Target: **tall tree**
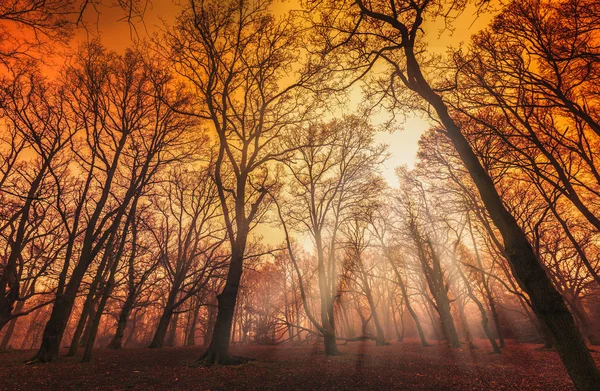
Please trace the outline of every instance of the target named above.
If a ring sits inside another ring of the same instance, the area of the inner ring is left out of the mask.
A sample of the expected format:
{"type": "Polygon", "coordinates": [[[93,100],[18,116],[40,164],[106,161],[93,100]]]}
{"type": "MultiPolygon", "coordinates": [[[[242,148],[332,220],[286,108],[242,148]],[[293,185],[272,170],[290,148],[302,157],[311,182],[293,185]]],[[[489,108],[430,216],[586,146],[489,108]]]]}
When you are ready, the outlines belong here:
{"type": "Polygon", "coordinates": [[[435,71],[428,75],[428,67],[434,64],[427,56],[426,44],[423,39],[423,22],[440,17],[450,20],[463,10],[467,2],[463,1],[446,2],[433,0],[413,1],[348,1],[325,1],[321,3],[321,11],[316,18],[315,25],[324,36],[325,50],[331,52],[343,65],[339,68],[352,69],[353,78],[361,77],[369,72],[378,62],[388,69],[385,79],[374,80],[370,85],[380,92],[379,97],[396,106],[402,106],[415,100],[407,97],[407,91],[419,97],[440,122],[471,176],[494,223],[502,235],[506,254],[516,278],[531,299],[534,311],[545,322],[553,336],[558,351],[568,372],[577,388],[583,390],[594,389],[600,381],[600,374],[563,299],[552,284],[526,236],[514,217],[505,207],[492,179],[479,160],[461,129],[461,124],[454,119],[443,94],[445,85],[435,85],[435,71]],[[347,55],[349,50],[353,55],[347,55]]]}
{"type": "Polygon", "coordinates": [[[267,193],[279,185],[279,178],[272,171],[272,162],[286,158],[289,152],[281,141],[282,135],[305,120],[308,115],[308,96],[303,88],[316,72],[316,66],[304,67],[300,63],[302,30],[294,24],[291,14],[277,19],[272,13],[270,1],[202,1],[190,0],[185,6],[174,27],[167,32],[165,39],[169,56],[178,72],[187,80],[197,96],[196,110],[190,114],[206,121],[215,133],[218,144],[214,175],[231,252],[229,268],[226,283],[218,299],[218,312],[209,348],[200,360],[206,363],[234,364],[244,361],[229,355],[229,345],[236,303],[249,233],[266,211],[269,203],[267,193]]]}

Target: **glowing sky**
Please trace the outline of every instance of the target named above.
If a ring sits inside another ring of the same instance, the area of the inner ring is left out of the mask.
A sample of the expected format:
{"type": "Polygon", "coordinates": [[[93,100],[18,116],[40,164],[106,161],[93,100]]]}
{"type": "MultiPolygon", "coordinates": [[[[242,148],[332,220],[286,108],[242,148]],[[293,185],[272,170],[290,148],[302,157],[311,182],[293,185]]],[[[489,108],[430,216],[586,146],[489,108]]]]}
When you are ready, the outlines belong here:
{"type": "MultiPolygon", "coordinates": [[[[121,51],[132,44],[133,40],[137,37],[142,39],[161,30],[164,23],[172,22],[180,9],[176,1],[168,0],[153,0],[148,7],[143,22],[137,22],[132,26],[121,20],[123,16],[122,10],[116,8],[104,7],[98,8],[99,15],[92,10],[87,11],[86,18],[90,25],[95,26],[88,32],[80,31],[76,39],[85,40],[88,35],[97,35],[101,37],[104,44],[109,48],[116,51],[121,51]]],[[[392,187],[396,184],[394,171],[397,166],[406,164],[410,167],[414,164],[417,150],[417,143],[420,136],[428,127],[429,123],[425,120],[409,114],[406,121],[403,125],[403,129],[389,133],[380,133],[377,138],[378,142],[388,144],[391,157],[382,168],[382,172],[385,178],[392,187]]],[[[456,46],[467,39],[472,34],[486,24],[489,19],[484,20],[475,18],[472,11],[467,11],[455,22],[456,28],[451,35],[446,32],[443,37],[439,39],[438,33],[441,25],[437,23],[429,23],[425,28],[431,49],[441,52],[445,52],[449,46],[456,46]]],[[[287,1],[275,4],[281,9],[289,9],[297,7],[297,1],[287,1]]],[[[373,123],[382,122],[383,118],[372,117],[373,123]]],[[[351,100],[359,102],[361,96],[356,96],[351,100]]],[[[353,94],[359,95],[358,91],[353,94]]]]}

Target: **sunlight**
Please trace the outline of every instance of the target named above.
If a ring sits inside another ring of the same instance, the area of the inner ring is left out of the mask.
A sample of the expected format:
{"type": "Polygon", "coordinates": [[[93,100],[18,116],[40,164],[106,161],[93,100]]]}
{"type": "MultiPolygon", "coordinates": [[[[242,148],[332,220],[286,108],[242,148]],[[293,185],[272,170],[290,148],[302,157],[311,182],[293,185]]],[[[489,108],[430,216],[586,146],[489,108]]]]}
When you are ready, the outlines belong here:
{"type": "Polygon", "coordinates": [[[106,0],[1,0],[0,6],[0,389],[269,389],[596,390],[599,384],[600,306],[600,88],[600,5],[594,0],[443,1],[439,0],[106,0]]]}

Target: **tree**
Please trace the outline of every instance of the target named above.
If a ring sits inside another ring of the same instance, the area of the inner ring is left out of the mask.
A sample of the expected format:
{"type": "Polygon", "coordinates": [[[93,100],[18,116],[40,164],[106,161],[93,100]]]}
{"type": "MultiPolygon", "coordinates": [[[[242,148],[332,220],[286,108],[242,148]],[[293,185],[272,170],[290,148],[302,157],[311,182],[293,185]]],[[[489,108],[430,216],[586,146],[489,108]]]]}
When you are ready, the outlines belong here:
{"type": "Polygon", "coordinates": [[[316,64],[306,68],[300,65],[301,30],[294,24],[290,14],[278,20],[270,13],[271,1],[246,1],[206,2],[193,0],[188,3],[178,19],[176,26],[168,31],[165,38],[168,53],[178,73],[188,81],[197,98],[196,110],[190,114],[207,122],[215,133],[218,144],[214,175],[231,252],[229,268],[226,283],[222,293],[218,295],[218,312],[210,347],[200,360],[207,363],[234,364],[244,361],[229,355],[229,343],[246,248],[249,233],[266,211],[269,203],[266,194],[279,185],[279,178],[272,172],[271,163],[285,158],[290,153],[281,142],[282,135],[304,121],[312,113],[308,110],[309,96],[303,88],[316,72],[316,64]]]}
{"type": "Polygon", "coordinates": [[[357,70],[360,78],[375,66],[376,61],[388,68],[387,79],[369,83],[381,93],[377,95],[396,107],[403,105],[402,92],[410,92],[416,95],[435,113],[473,180],[492,220],[502,235],[505,251],[513,272],[519,283],[529,296],[535,312],[547,325],[553,336],[560,356],[576,386],[580,389],[593,389],[600,380],[600,374],[587,348],[563,299],[553,286],[525,234],[514,217],[505,207],[492,179],[479,160],[468,140],[462,132],[460,123],[456,122],[443,95],[446,86],[434,84],[426,75],[427,67],[433,64],[426,57],[427,52],[423,40],[422,27],[424,20],[439,17],[450,19],[463,9],[466,2],[417,1],[404,1],[394,2],[357,0],[342,2],[323,2],[316,24],[325,38],[325,50],[338,54],[338,58],[346,64],[341,68],[357,70]],[[344,55],[348,50],[353,56],[344,55]]]}
{"type": "MultiPolygon", "coordinates": [[[[288,140],[291,149],[296,145],[296,153],[285,162],[290,178],[288,191],[293,202],[289,203],[290,207],[281,215],[282,223],[295,227],[300,232],[308,232],[315,247],[320,298],[320,308],[321,322],[315,323],[315,319],[312,315],[308,317],[324,336],[326,354],[337,354],[335,330],[334,303],[339,294],[336,250],[339,245],[338,233],[353,207],[365,201],[369,194],[376,194],[383,184],[377,176],[377,166],[385,159],[385,147],[374,143],[375,129],[357,116],[348,116],[340,120],[334,120],[328,124],[311,125],[293,134],[288,140]]],[[[296,262],[292,246],[288,243],[291,261],[296,262]]],[[[306,303],[304,311],[309,311],[306,303]]]]}
{"type": "Polygon", "coordinates": [[[0,63],[10,69],[14,64],[15,60],[27,60],[33,58],[39,59],[42,53],[47,53],[52,45],[65,44],[70,37],[72,30],[73,0],[48,0],[44,1],[32,0],[5,0],[0,5],[0,63]]]}
{"type": "Polygon", "coordinates": [[[222,252],[223,236],[223,228],[218,220],[222,220],[215,184],[212,180],[211,166],[204,168],[201,176],[178,167],[173,169],[154,202],[162,220],[153,232],[161,251],[159,258],[163,272],[168,277],[169,287],[165,306],[150,346],[152,348],[162,347],[169,324],[175,312],[192,297],[198,296],[223,265],[228,257],[222,252]]]}
{"type": "Polygon", "coordinates": [[[68,102],[63,98],[65,91],[62,87],[44,82],[39,74],[22,74],[3,90],[2,110],[3,125],[12,130],[14,138],[10,141],[9,149],[4,157],[5,166],[2,181],[3,199],[10,207],[6,212],[8,216],[2,223],[2,231],[9,249],[0,277],[0,329],[12,318],[15,303],[20,300],[21,290],[21,277],[19,264],[23,262],[23,252],[27,249],[36,226],[42,230],[46,229],[50,233],[57,229],[44,223],[45,214],[51,213],[53,201],[59,196],[52,185],[55,176],[60,176],[68,164],[67,152],[71,142],[80,127],[70,122],[68,113],[69,107],[68,102]],[[29,164],[21,159],[26,153],[30,155],[29,164]],[[29,173],[28,166],[34,168],[29,173]]]}
{"type": "Polygon", "coordinates": [[[65,222],[70,225],[70,237],[65,253],[65,260],[59,279],[56,297],[50,318],[45,328],[42,344],[34,359],[45,362],[54,360],[57,356],[61,340],[76,297],[86,272],[100,253],[106,249],[110,250],[116,239],[116,232],[126,217],[132,204],[143,192],[163,165],[186,151],[185,145],[190,141],[183,133],[193,124],[188,117],[177,114],[173,107],[181,109],[186,103],[185,96],[170,89],[168,74],[143,63],[140,53],[129,51],[122,57],[108,52],[94,41],[82,50],[75,65],[67,69],[67,75],[73,83],[67,96],[71,104],[72,113],[70,118],[78,124],[84,134],[83,141],[76,146],[86,147],[74,151],[85,177],[72,220],[65,215],[65,222]],[[88,204],[90,209],[84,228],[80,232],[80,217],[88,204]],[[167,106],[164,101],[176,95],[180,96],[167,106]],[[75,238],[81,241],[81,247],[75,245],[75,238]],[[122,166],[123,161],[131,164],[122,166]]]}

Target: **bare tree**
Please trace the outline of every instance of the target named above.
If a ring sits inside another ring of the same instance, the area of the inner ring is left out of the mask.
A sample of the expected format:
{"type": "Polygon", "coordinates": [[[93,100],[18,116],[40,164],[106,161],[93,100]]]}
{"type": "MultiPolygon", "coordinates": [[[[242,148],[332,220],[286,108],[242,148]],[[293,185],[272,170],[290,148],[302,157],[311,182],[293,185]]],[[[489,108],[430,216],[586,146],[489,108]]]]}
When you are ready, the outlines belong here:
{"type": "Polygon", "coordinates": [[[396,2],[355,0],[340,2],[326,1],[321,3],[321,10],[314,25],[324,34],[325,50],[338,54],[336,58],[345,63],[341,68],[356,70],[353,77],[360,78],[371,70],[377,62],[388,68],[387,78],[373,81],[369,85],[380,92],[376,95],[395,106],[402,106],[406,101],[402,97],[403,92],[410,92],[418,96],[436,115],[470,174],[493,221],[503,237],[505,250],[514,273],[518,281],[530,297],[535,312],[543,320],[552,333],[560,356],[576,386],[580,389],[594,389],[600,378],[600,374],[589,352],[563,299],[553,286],[525,234],[513,215],[505,207],[492,179],[479,160],[468,140],[462,132],[460,124],[453,118],[443,95],[448,86],[434,84],[435,80],[427,76],[427,67],[433,64],[427,54],[423,39],[422,26],[425,20],[442,17],[449,21],[464,9],[466,2],[460,1],[447,2],[427,0],[421,1],[400,1],[396,2]],[[345,55],[349,49],[354,56],[345,55]]]}
{"type": "Polygon", "coordinates": [[[309,96],[303,88],[317,70],[300,65],[301,30],[294,24],[290,15],[277,20],[271,13],[271,1],[246,1],[206,2],[193,0],[187,4],[175,27],[167,32],[166,43],[171,48],[168,52],[178,72],[189,81],[198,98],[197,110],[191,114],[205,120],[216,133],[218,144],[214,175],[231,252],[231,259],[226,283],[223,291],[218,297],[218,313],[210,346],[202,358],[205,363],[235,364],[241,361],[229,355],[229,345],[233,319],[249,232],[261,218],[268,206],[267,192],[279,185],[278,177],[271,172],[271,162],[283,159],[290,153],[281,142],[282,135],[305,120],[308,114],[309,96]]]}
{"type": "Polygon", "coordinates": [[[41,361],[51,361],[57,357],[61,339],[81,283],[90,266],[107,245],[115,243],[115,232],[124,220],[133,200],[137,199],[163,165],[186,151],[185,145],[191,141],[182,133],[194,124],[188,118],[176,113],[171,107],[183,107],[186,103],[185,96],[170,89],[168,74],[143,62],[141,54],[130,51],[122,57],[107,52],[98,43],[93,43],[80,52],[79,63],[66,71],[73,84],[70,94],[73,119],[79,123],[85,136],[80,145],[88,148],[74,151],[86,177],[70,227],[71,237],[68,246],[51,317],[46,326],[41,348],[35,358],[41,361]],[[85,205],[91,202],[92,196],[94,202],[82,233],[77,226],[85,205]],[[81,235],[81,246],[78,255],[74,253],[75,238],[81,235]],[[163,102],[176,95],[180,96],[168,106],[163,102]],[[70,265],[73,260],[73,267],[69,277],[70,265]],[[131,164],[121,166],[124,161],[131,164]]]}
{"type": "MultiPolygon", "coordinates": [[[[315,325],[324,336],[326,354],[337,354],[335,330],[334,303],[339,294],[336,250],[339,245],[338,233],[352,207],[364,202],[364,198],[377,193],[382,184],[376,175],[377,167],[385,158],[385,147],[375,144],[373,140],[375,129],[357,116],[348,116],[341,120],[335,120],[328,124],[312,125],[292,135],[288,142],[294,145],[300,145],[293,157],[285,163],[290,173],[289,193],[293,200],[286,209],[283,223],[294,227],[300,232],[307,232],[314,243],[317,261],[317,271],[321,303],[320,308],[321,322],[315,325]]],[[[294,255],[290,253],[291,260],[296,263],[294,255]]],[[[293,252],[292,246],[288,246],[288,251],[293,252]]]]}

